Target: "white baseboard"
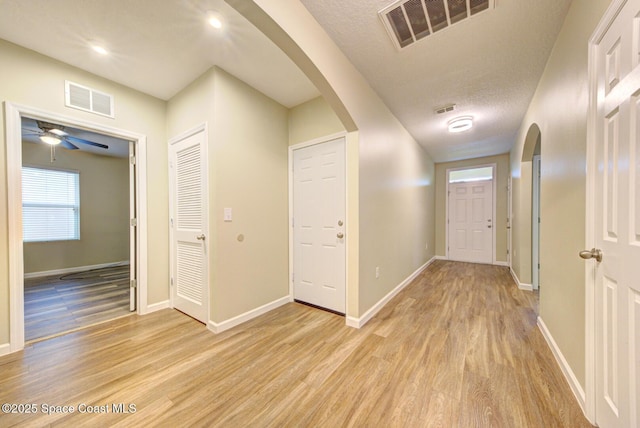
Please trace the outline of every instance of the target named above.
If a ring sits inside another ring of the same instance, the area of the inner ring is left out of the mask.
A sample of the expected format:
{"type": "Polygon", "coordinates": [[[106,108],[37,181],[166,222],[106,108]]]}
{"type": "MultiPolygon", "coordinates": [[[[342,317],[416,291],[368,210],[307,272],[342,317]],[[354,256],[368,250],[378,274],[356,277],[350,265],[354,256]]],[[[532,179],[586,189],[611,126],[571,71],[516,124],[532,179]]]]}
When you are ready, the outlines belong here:
{"type": "Polygon", "coordinates": [[[11,347],[9,343],[4,343],[6,344],[0,344],[0,356],[6,355],[10,353],[11,351],[11,347]]]}
{"type": "Polygon", "coordinates": [[[551,350],[567,381],[584,414],[586,415],[585,409],[586,397],[584,389],[580,384],[572,370],[552,336],[541,317],[537,317],[537,324],[542,334],[551,350]]]}
{"type": "Polygon", "coordinates": [[[46,271],[27,273],[23,274],[25,279],[42,277],[46,276],[67,274],[92,270],[105,268],[123,266],[131,264],[129,261],[121,261],[119,262],[115,262],[92,265],[85,266],[81,266],[59,269],[46,271]]]}
{"type": "Polygon", "coordinates": [[[493,263],[496,267],[497,266],[509,267],[509,266],[508,262],[502,261],[497,261],[493,263]]]}
{"type": "Polygon", "coordinates": [[[346,318],[346,325],[350,327],[361,328],[372,318],[394,297],[409,284],[432,263],[438,258],[435,256],[419,268],[397,286],[367,311],[364,315],[359,318],[348,316],[346,318]]]}
{"type": "MultiPolygon", "coordinates": [[[[437,256],[439,255],[432,257],[432,260],[447,260],[449,259],[445,256],[437,256]]],[[[430,260],[429,264],[431,262],[430,260]]]]}
{"type": "Polygon", "coordinates": [[[533,287],[532,284],[521,283],[518,277],[512,267],[509,268],[510,272],[516,284],[520,290],[529,291],[533,291],[533,287]]]}
{"type": "Polygon", "coordinates": [[[143,314],[148,314],[154,312],[164,309],[170,308],[170,304],[169,300],[165,300],[160,302],[148,305],[147,304],[146,310],[143,314]]]}
{"type": "Polygon", "coordinates": [[[286,296],[249,311],[227,320],[217,323],[210,320],[207,325],[208,329],[215,333],[220,333],[266,313],[290,302],[290,296],[286,296]]]}

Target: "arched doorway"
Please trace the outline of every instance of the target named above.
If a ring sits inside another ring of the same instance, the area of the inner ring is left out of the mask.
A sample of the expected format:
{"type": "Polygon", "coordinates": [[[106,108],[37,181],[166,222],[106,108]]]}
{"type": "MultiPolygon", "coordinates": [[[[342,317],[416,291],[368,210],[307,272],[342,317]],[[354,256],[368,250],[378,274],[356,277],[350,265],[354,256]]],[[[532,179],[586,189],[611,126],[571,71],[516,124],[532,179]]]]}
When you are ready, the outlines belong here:
{"type": "Polygon", "coordinates": [[[530,213],[531,225],[531,273],[532,289],[537,291],[540,287],[540,232],[541,218],[540,214],[541,188],[541,132],[537,124],[533,123],[528,130],[525,142],[521,161],[523,165],[531,166],[528,168],[523,168],[523,170],[530,169],[531,173],[529,177],[523,176],[523,180],[529,181],[522,187],[526,190],[530,190],[531,199],[531,209],[530,213]]]}

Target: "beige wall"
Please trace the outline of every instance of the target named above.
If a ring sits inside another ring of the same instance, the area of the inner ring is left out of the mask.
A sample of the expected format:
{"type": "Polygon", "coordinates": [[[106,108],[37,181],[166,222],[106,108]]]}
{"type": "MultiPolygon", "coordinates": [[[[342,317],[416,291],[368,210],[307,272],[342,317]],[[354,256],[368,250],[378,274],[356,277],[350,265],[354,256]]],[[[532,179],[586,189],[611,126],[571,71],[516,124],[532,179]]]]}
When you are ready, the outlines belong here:
{"type": "Polygon", "coordinates": [[[288,270],[288,188],[287,170],[288,156],[288,110],[282,106],[219,68],[212,68],[168,102],[168,133],[172,137],[203,123],[208,123],[210,232],[211,239],[210,270],[210,320],[219,323],[288,295],[289,291],[288,270]],[[226,206],[233,209],[233,222],[223,222],[223,210],[226,206]],[[237,238],[241,234],[245,237],[241,243],[237,238]]]}
{"type": "MultiPolygon", "coordinates": [[[[148,303],[152,304],[168,299],[168,219],[167,154],[165,132],[165,102],[109,81],[4,41],[0,40],[0,56],[2,63],[0,70],[0,100],[36,108],[68,117],[139,133],[147,136],[148,152],[148,174],[147,178],[148,196],[147,206],[148,214],[148,303]],[[64,80],[70,80],[114,95],[116,118],[112,119],[64,107],[64,80]]],[[[6,148],[0,151],[0,344],[9,343],[9,332],[8,226],[7,193],[6,148]]],[[[2,146],[6,146],[4,123],[3,119],[0,123],[0,139],[2,146]]]]}
{"type": "Polygon", "coordinates": [[[129,165],[128,158],[102,156],[80,151],[73,151],[60,148],[56,150],[56,161],[51,164],[49,146],[24,142],[22,146],[23,165],[47,168],[55,168],[78,171],[80,178],[80,240],[24,243],[24,273],[42,272],[59,269],[125,261],[129,261],[129,165]]]}
{"type": "Polygon", "coordinates": [[[358,317],[363,315],[417,269],[433,257],[435,244],[434,227],[434,164],[427,154],[408,133],[364,79],[299,1],[285,0],[228,1],[285,51],[309,77],[335,111],[347,130],[353,132],[354,124],[358,132],[349,135],[357,139],[358,163],[347,171],[348,176],[355,173],[353,168],[357,168],[358,191],[357,206],[352,208],[359,213],[358,236],[348,235],[348,246],[357,245],[359,249],[357,283],[350,279],[347,285],[349,298],[347,316],[358,317]],[[380,268],[380,278],[375,277],[376,266],[380,268]],[[351,296],[359,296],[356,303],[351,296]]]}
{"type": "Polygon", "coordinates": [[[289,144],[293,145],[341,132],[345,132],[345,128],[338,117],[326,101],[321,96],[299,105],[289,110],[289,144]]]}
{"type": "Polygon", "coordinates": [[[509,162],[509,154],[444,163],[438,163],[435,167],[435,181],[436,185],[435,192],[435,251],[437,256],[446,256],[446,201],[447,197],[446,190],[447,179],[446,174],[447,169],[451,169],[491,164],[496,164],[496,217],[495,221],[496,229],[496,251],[495,258],[497,262],[507,262],[507,226],[508,180],[510,167],[509,162]]]}
{"type": "Polygon", "coordinates": [[[580,383],[585,386],[585,263],[576,255],[585,244],[585,187],[587,112],[588,108],[587,53],[588,40],[610,1],[606,0],[596,0],[587,2],[573,2],[521,127],[514,147],[511,152],[511,165],[513,181],[514,237],[514,270],[520,278],[530,278],[531,176],[531,162],[521,162],[527,133],[533,123],[537,124],[541,132],[541,233],[540,240],[541,266],[540,315],[580,383]]]}

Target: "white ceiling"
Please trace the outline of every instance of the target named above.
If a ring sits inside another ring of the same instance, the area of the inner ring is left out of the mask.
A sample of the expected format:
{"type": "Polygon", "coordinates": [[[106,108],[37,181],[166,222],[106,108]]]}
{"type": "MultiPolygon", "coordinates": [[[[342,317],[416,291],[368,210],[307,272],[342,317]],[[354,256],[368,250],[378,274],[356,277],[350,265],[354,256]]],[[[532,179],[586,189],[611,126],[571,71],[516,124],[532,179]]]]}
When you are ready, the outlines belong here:
{"type": "MultiPolygon", "coordinates": [[[[418,142],[439,162],[503,153],[509,151],[567,11],[571,0],[496,0],[496,7],[434,34],[399,52],[393,46],[376,12],[392,2],[387,0],[301,0],[418,142]],[[458,134],[449,134],[446,129],[447,120],[460,115],[472,115],[475,122],[474,129],[458,134]],[[434,108],[454,102],[458,110],[439,116],[433,115],[434,108]]],[[[271,42],[222,0],[0,0],[0,37],[93,73],[165,100],[171,97],[213,65],[219,66],[287,107],[292,107],[319,95],[317,90],[294,64],[271,42]],[[216,10],[224,16],[226,26],[223,32],[216,31],[205,22],[207,10],[216,10]],[[88,49],[88,41],[102,42],[112,55],[103,57],[88,49]]]]}
{"type": "Polygon", "coordinates": [[[291,107],[320,95],[317,90],[297,67],[273,43],[222,0],[0,0],[0,38],[4,39],[164,100],[169,99],[212,66],[217,65],[287,107],[291,107]],[[206,19],[208,10],[215,10],[225,17],[225,31],[219,31],[210,26],[206,19]],[[103,57],[89,49],[88,45],[91,41],[103,44],[112,54],[103,57]]]}
{"type": "Polygon", "coordinates": [[[393,0],[300,0],[361,73],[412,135],[430,154],[436,162],[441,162],[504,153],[509,151],[544,68],[546,62],[572,0],[497,0],[495,9],[483,12],[424,38],[401,51],[396,50],[378,16],[378,11],[391,4],[393,0]],[[462,115],[474,116],[474,127],[469,131],[457,134],[447,132],[447,121],[462,115]],[[450,103],[457,104],[457,110],[437,117],[433,109],[450,103]]]}

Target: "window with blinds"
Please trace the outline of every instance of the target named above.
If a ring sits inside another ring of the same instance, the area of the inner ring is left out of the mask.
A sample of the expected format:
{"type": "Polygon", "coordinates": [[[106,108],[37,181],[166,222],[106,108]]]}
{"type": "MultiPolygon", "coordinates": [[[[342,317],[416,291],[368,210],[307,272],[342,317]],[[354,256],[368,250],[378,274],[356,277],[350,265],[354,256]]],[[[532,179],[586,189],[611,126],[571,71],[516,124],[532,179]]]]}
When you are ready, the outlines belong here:
{"type": "Polygon", "coordinates": [[[31,167],[22,167],[22,181],[23,237],[24,242],[35,242],[69,240],[80,240],[79,225],[80,220],[79,213],[80,208],[79,193],[79,173],[74,171],[57,170],[31,167]]]}

